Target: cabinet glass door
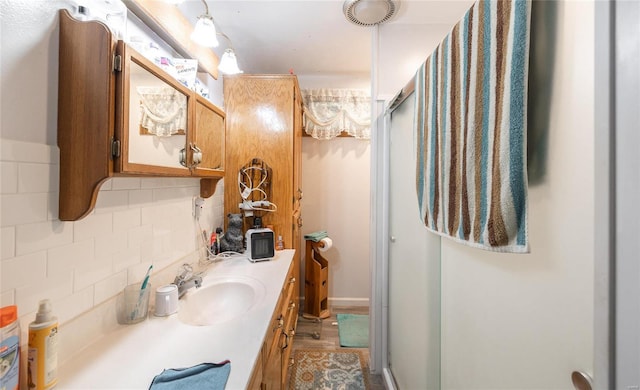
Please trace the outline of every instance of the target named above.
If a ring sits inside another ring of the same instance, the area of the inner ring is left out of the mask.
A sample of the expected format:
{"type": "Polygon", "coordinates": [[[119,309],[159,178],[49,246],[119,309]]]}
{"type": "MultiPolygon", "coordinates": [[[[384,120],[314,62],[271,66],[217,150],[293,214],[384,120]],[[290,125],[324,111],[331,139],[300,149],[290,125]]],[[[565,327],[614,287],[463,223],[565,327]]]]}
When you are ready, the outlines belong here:
{"type": "Polygon", "coordinates": [[[190,119],[189,107],[190,91],[168,75],[154,67],[149,61],[130,48],[123,46],[119,53],[124,52],[123,69],[119,74],[118,85],[121,93],[116,93],[120,100],[117,112],[120,114],[117,124],[117,137],[122,143],[122,153],[121,164],[115,164],[123,172],[149,172],[176,175],[190,175],[189,170],[181,164],[181,152],[186,146],[190,119]]]}

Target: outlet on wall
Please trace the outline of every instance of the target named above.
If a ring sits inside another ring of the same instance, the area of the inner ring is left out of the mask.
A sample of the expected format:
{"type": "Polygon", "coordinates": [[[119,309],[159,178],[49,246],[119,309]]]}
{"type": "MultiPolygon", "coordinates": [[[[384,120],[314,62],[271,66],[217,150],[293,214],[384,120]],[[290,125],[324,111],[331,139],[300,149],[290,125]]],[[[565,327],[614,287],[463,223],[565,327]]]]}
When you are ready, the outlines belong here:
{"type": "Polygon", "coordinates": [[[205,201],[202,197],[194,197],[193,200],[193,208],[192,215],[197,219],[200,217],[204,209],[204,205],[205,201]]]}

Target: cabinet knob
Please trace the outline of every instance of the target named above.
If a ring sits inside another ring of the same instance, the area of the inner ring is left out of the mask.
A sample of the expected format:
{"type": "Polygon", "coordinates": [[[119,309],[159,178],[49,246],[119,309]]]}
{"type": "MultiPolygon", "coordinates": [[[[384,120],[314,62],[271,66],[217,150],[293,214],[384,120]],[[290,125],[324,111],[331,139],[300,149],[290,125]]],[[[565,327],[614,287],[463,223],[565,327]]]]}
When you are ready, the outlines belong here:
{"type": "Polygon", "coordinates": [[[298,227],[302,227],[303,225],[303,221],[302,217],[298,217],[297,223],[298,225],[298,227]]]}
{"type": "Polygon", "coordinates": [[[294,358],[290,358],[289,365],[289,367],[293,367],[295,363],[295,362],[294,358]]]}
{"type": "Polygon", "coordinates": [[[296,303],[294,302],[290,302],[289,309],[289,310],[293,310],[296,306],[296,303]]]}
{"type": "Polygon", "coordinates": [[[303,198],[303,191],[300,189],[297,190],[298,194],[298,200],[302,200],[303,198]]]}
{"type": "Polygon", "coordinates": [[[296,278],[295,277],[291,277],[290,281],[289,282],[290,284],[294,284],[296,282],[296,278]]]}
{"type": "Polygon", "coordinates": [[[201,149],[197,147],[198,146],[194,144],[190,144],[190,145],[192,152],[192,167],[194,167],[198,165],[202,162],[202,153],[201,149]]]}
{"type": "Polygon", "coordinates": [[[187,167],[186,156],[186,149],[184,148],[182,148],[179,153],[179,162],[182,166],[187,167]]]}

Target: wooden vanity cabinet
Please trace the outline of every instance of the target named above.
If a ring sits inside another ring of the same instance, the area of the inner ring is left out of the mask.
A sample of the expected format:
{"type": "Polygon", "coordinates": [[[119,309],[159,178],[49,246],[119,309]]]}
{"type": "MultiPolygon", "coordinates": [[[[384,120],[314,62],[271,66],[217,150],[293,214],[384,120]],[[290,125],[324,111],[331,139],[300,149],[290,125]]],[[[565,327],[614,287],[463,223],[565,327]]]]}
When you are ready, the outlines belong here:
{"type": "Polygon", "coordinates": [[[95,205],[100,185],[111,177],[152,176],[201,177],[201,196],[208,197],[213,194],[217,181],[224,176],[224,112],[180,83],[160,68],[123,42],[115,40],[107,26],[97,21],[77,21],[66,10],[60,10],[58,125],[58,145],[60,149],[60,175],[59,220],[75,221],[89,214],[95,205]],[[142,99],[135,94],[138,87],[164,87],[184,98],[184,107],[179,105],[185,119],[182,132],[167,137],[148,132],[141,124],[142,99]],[[196,151],[202,152],[200,165],[195,161],[196,151]],[[184,157],[186,167],[179,163],[181,153],[184,157]]]}
{"type": "Polygon", "coordinates": [[[297,288],[297,279],[294,274],[296,268],[292,262],[283,286],[281,294],[275,309],[263,343],[261,354],[255,367],[249,384],[248,389],[285,389],[288,371],[292,363],[291,352],[297,324],[298,313],[297,288]]]}

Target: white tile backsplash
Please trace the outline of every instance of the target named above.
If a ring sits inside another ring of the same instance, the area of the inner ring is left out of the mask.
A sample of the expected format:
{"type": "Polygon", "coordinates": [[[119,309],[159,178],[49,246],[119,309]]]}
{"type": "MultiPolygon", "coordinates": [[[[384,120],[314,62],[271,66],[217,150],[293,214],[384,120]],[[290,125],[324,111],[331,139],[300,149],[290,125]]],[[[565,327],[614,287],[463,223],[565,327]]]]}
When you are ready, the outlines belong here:
{"type": "Polygon", "coordinates": [[[150,244],[153,237],[153,231],[151,225],[143,225],[134,227],[128,230],[128,246],[137,246],[141,248],[141,249],[150,244]]]}
{"type": "Polygon", "coordinates": [[[47,273],[47,255],[45,251],[34,253],[1,261],[2,271],[0,279],[3,291],[27,285],[35,280],[42,280],[46,279],[47,273]]]}
{"type": "Polygon", "coordinates": [[[114,231],[130,230],[131,229],[140,226],[141,222],[141,213],[139,208],[138,208],[121,211],[113,212],[113,227],[114,231]]]}
{"type": "Polygon", "coordinates": [[[94,299],[95,303],[102,302],[108,299],[113,297],[122,291],[127,284],[127,270],[122,270],[100,281],[95,284],[94,299]]]}
{"type": "Polygon", "coordinates": [[[14,225],[9,227],[5,227],[0,229],[0,252],[1,254],[0,259],[5,259],[10,258],[15,256],[15,229],[14,225]]]}
{"type": "Polygon", "coordinates": [[[18,171],[18,192],[23,193],[31,193],[57,191],[58,187],[59,176],[58,165],[45,164],[41,163],[20,163],[18,171]]]}
{"type": "Polygon", "coordinates": [[[113,232],[113,214],[105,213],[107,214],[91,214],[80,220],[73,223],[73,237],[74,241],[82,241],[91,238],[97,238],[109,235],[113,232]]]}
{"type": "Polygon", "coordinates": [[[129,247],[124,249],[113,254],[112,257],[113,261],[112,262],[114,271],[125,270],[130,267],[139,264],[141,261],[141,249],[138,247],[129,247]]]}
{"type": "Polygon", "coordinates": [[[93,307],[94,303],[94,286],[92,285],[83,289],[52,303],[55,307],[55,312],[58,318],[58,321],[64,323],[80,315],[93,307]]]}
{"type": "Polygon", "coordinates": [[[170,188],[162,188],[153,190],[153,201],[172,201],[181,200],[188,197],[190,198],[199,195],[199,187],[174,187],[170,188]]]}
{"type": "Polygon", "coordinates": [[[101,213],[110,213],[128,208],[128,191],[124,190],[116,191],[111,190],[109,191],[100,191],[97,199],[95,209],[94,209],[96,214],[101,213]]]}
{"type": "Polygon", "coordinates": [[[47,220],[51,221],[53,220],[57,220],[59,216],[59,194],[56,190],[56,192],[49,192],[47,197],[48,201],[48,211],[47,220]]]}
{"type": "Polygon", "coordinates": [[[111,260],[112,255],[118,252],[125,250],[128,246],[128,231],[116,231],[116,232],[100,235],[94,238],[95,244],[95,258],[103,257],[107,257],[111,260]]]}
{"type": "Polygon", "coordinates": [[[138,208],[150,206],[153,204],[153,191],[150,189],[144,189],[140,190],[135,190],[129,191],[129,208],[138,208]]]}
{"type": "Polygon", "coordinates": [[[111,181],[111,190],[124,190],[141,189],[141,178],[113,178],[109,181],[111,181]]]}
{"type": "MultiPolygon", "coordinates": [[[[140,281],[152,263],[153,267],[152,279],[162,283],[171,283],[179,264],[199,261],[196,235],[198,230],[192,216],[192,198],[199,195],[199,180],[190,178],[113,178],[102,184],[98,196],[95,211],[79,221],[63,222],[58,220],[58,193],[59,151],[57,147],[2,139],[0,143],[0,181],[1,221],[0,302],[2,306],[18,304],[21,322],[27,324],[33,320],[39,299],[52,299],[54,311],[61,323],[65,340],[60,359],[64,361],[65,355],[93,340],[115,325],[115,296],[120,293],[126,284],[140,281]]],[[[203,226],[218,226],[222,220],[223,196],[218,193],[224,187],[219,185],[216,192],[205,204],[203,226]]]]}
{"type": "Polygon", "coordinates": [[[50,299],[53,303],[72,294],[72,289],[73,279],[71,269],[67,274],[56,277],[30,281],[29,284],[15,289],[15,303],[23,314],[28,313],[36,313],[38,306],[38,302],[43,299],[50,299]]]}
{"type": "Polygon", "coordinates": [[[0,218],[2,226],[9,226],[37,222],[42,222],[47,220],[48,212],[47,214],[48,196],[46,193],[29,193],[27,194],[4,194],[0,195],[1,201],[1,214],[0,218]]]}
{"type": "Polygon", "coordinates": [[[47,277],[58,277],[69,273],[69,270],[73,270],[85,262],[94,260],[94,239],[89,239],[68,245],[51,249],[47,251],[47,277]]]}
{"type": "Polygon", "coordinates": [[[18,164],[13,162],[0,162],[0,193],[5,194],[17,193],[18,183],[18,164]]]}
{"type": "Polygon", "coordinates": [[[113,270],[112,262],[112,258],[109,254],[109,256],[96,257],[83,262],[76,266],[74,270],[73,281],[73,292],[78,291],[90,286],[92,286],[98,282],[107,278],[111,275],[113,270]]]}
{"type": "MultiPolygon", "coordinates": [[[[9,306],[9,305],[13,305],[15,301],[14,295],[14,291],[12,288],[11,290],[7,290],[0,293],[0,307],[9,306]]],[[[23,313],[19,312],[18,314],[19,316],[23,313]]]]}
{"type": "Polygon", "coordinates": [[[22,225],[16,225],[16,254],[19,255],[48,249],[64,245],[69,244],[73,241],[73,222],[54,221],[22,225]]]}
{"type": "Polygon", "coordinates": [[[0,143],[0,161],[9,161],[34,163],[59,164],[59,149],[49,145],[3,139],[0,143]]]}

